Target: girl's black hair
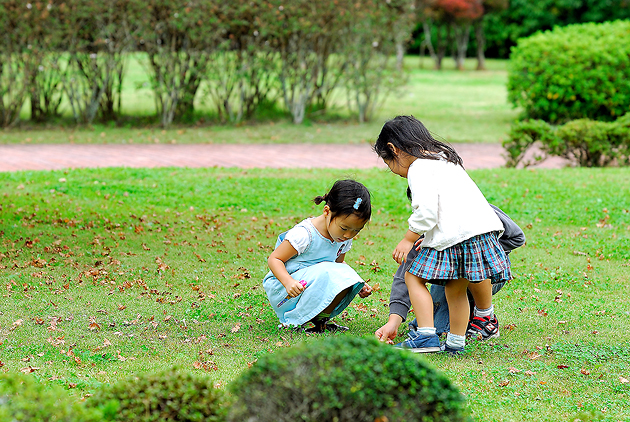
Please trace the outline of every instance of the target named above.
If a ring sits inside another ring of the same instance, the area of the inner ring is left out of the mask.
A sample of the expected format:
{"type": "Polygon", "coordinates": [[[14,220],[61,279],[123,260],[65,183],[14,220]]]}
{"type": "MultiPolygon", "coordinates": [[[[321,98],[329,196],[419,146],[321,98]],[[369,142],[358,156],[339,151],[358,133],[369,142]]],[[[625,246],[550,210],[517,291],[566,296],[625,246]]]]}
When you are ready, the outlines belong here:
{"type": "Polygon", "coordinates": [[[337,180],[327,194],[322,196],[318,196],[313,199],[313,202],[318,205],[324,202],[328,205],[331,211],[331,217],[355,215],[362,220],[368,221],[371,217],[371,200],[370,193],[364,185],[354,180],[347,179],[347,180],[337,180]]]}
{"type": "Polygon", "coordinates": [[[403,152],[412,156],[419,158],[436,160],[443,159],[463,167],[463,162],[461,158],[452,147],[435,139],[433,136],[419,120],[412,116],[398,116],[385,123],[373,147],[374,151],[382,158],[388,160],[397,160],[392,150],[387,144],[390,143],[403,152]]]}

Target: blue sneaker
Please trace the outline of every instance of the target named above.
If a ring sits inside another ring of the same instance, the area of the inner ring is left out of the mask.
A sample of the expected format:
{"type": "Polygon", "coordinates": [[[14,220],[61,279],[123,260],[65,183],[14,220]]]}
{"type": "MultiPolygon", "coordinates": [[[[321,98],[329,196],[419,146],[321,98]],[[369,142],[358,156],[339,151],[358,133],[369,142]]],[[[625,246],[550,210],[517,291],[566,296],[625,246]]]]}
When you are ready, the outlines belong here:
{"type": "Polygon", "coordinates": [[[448,346],[445,342],[441,344],[440,349],[443,352],[448,353],[452,355],[460,355],[464,353],[464,347],[459,348],[455,348],[448,346]]]}
{"type": "Polygon", "coordinates": [[[440,344],[438,336],[436,334],[430,335],[417,333],[414,329],[408,333],[409,339],[395,345],[394,347],[409,350],[415,353],[431,353],[440,351],[440,344]]]}

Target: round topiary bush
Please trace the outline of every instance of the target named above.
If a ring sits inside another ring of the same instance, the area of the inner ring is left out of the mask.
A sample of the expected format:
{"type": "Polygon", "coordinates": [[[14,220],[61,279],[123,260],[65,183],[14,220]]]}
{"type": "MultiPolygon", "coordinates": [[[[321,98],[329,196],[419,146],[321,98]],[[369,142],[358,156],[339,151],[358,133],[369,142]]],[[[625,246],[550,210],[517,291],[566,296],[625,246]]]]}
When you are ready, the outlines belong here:
{"type": "Polygon", "coordinates": [[[309,342],[262,357],[230,385],[234,398],[229,417],[230,421],[287,421],[317,422],[326,421],[400,421],[459,421],[468,420],[464,398],[445,376],[434,369],[423,359],[407,351],[402,351],[380,343],[374,339],[355,338],[342,336],[309,342]]]}
{"type": "Polygon", "coordinates": [[[98,411],[88,409],[81,403],[71,398],[61,387],[54,385],[45,385],[34,380],[32,376],[24,376],[20,374],[7,374],[0,374],[0,421],[22,422],[96,422],[101,421],[101,415],[98,411]]]}
{"type": "Polygon", "coordinates": [[[585,118],[596,120],[611,121],[630,111],[630,21],[616,21],[603,23],[591,23],[559,27],[520,40],[511,52],[508,77],[508,98],[516,106],[522,107],[526,118],[544,120],[551,123],[563,123],[570,120],[585,118]]]}
{"type": "Polygon", "coordinates": [[[194,376],[186,371],[175,369],[154,373],[146,374],[120,381],[97,392],[88,402],[88,407],[97,408],[104,414],[103,420],[112,421],[160,422],[177,421],[195,421],[214,422],[223,421],[225,412],[221,391],[214,388],[210,379],[206,377],[194,376]]]}

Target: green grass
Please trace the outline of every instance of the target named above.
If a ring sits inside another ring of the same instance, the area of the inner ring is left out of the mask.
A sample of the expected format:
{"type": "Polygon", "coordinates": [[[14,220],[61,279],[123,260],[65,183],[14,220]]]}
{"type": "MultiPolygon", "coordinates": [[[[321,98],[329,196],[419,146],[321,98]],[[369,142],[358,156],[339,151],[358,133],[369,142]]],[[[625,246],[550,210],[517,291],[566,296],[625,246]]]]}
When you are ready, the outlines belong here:
{"type": "MultiPolygon", "coordinates": [[[[65,120],[55,125],[33,125],[26,122],[16,129],[0,131],[0,144],[33,143],[250,143],[352,143],[373,142],[384,121],[400,114],[412,114],[421,119],[430,130],[450,142],[502,142],[509,130],[509,126],[519,113],[507,101],[505,60],[488,60],[489,71],[474,72],[475,60],[466,61],[466,71],[456,71],[451,59],[445,61],[444,71],[432,70],[430,61],[425,58],[421,69],[418,57],[406,57],[405,66],[409,79],[407,85],[388,97],[383,106],[369,123],[359,124],[355,116],[350,115],[345,108],[345,99],[338,94],[330,111],[325,115],[308,116],[304,125],[294,125],[287,113],[275,113],[272,117],[260,117],[239,125],[220,125],[214,120],[212,103],[198,101],[199,122],[191,126],[174,126],[165,130],[159,127],[155,119],[147,119],[155,113],[153,96],[140,58],[135,55],[128,65],[122,101],[124,117],[120,128],[110,124],[95,123],[90,127],[75,127],[71,120],[70,108],[63,106],[65,120]]],[[[22,117],[27,121],[29,108],[25,105],[22,117]]]]}
{"type": "MultiPolygon", "coordinates": [[[[69,394],[80,396],[124,377],[178,364],[193,371],[208,371],[219,385],[226,386],[259,357],[310,338],[277,328],[278,321],[260,284],[267,270],[266,261],[278,234],[304,218],[322,211],[309,200],[325,191],[337,177],[355,177],[373,192],[374,218],[355,242],[346,260],[371,284],[381,288],[367,299],[356,299],[340,321],[352,329],[347,335],[369,336],[387,320],[390,279],[397,266],[390,253],[404,232],[409,211],[404,195],[405,181],[381,170],[341,171],[337,170],[112,169],[0,173],[0,371],[32,371],[33,377],[69,388],[69,394]]],[[[592,413],[604,421],[627,420],[630,404],[630,325],[627,297],[630,259],[630,169],[498,170],[470,172],[490,202],[502,207],[525,231],[528,243],[511,255],[515,277],[494,299],[501,326],[501,338],[484,343],[470,343],[463,357],[432,355],[425,357],[457,384],[467,398],[476,421],[573,421],[580,413],[592,413]]]]}

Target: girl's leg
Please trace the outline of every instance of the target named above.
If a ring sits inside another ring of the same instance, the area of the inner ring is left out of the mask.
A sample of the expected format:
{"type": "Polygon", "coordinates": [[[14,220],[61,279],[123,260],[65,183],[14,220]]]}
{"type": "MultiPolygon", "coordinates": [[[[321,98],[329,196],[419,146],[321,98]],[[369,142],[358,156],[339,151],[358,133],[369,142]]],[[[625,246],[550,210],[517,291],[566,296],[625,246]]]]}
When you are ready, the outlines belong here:
{"type": "Polygon", "coordinates": [[[349,287],[338,294],[333,300],[330,305],[325,308],[321,313],[311,320],[314,325],[315,326],[306,330],[307,333],[322,333],[326,331],[347,331],[349,328],[329,322],[330,316],[334,310],[350,291],[352,287],[349,287]]]}
{"type": "Polygon", "coordinates": [[[410,298],[416,318],[418,327],[434,327],[433,316],[433,303],[431,295],[426,286],[427,281],[407,272],[405,275],[405,280],[409,293],[410,298]]]}
{"type": "Polygon", "coordinates": [[[338,294],[334,299],[329,306],[322,311],[322,313],[330,315],[337,306],[343,299],[348,293],[351,289],[351,287],[349,287],[338,294]]]}
{"type": "Polygon", "coordinates": [[[470,283],[465,279],[459,279],[457,280],[449,280],[445,287],[445,293],[449,310],[450,332],[460,336],[465,336],[469,318],[470,310],[466,291],[470,283]]]}
{"type": "Polygon", "coordinates": [[[499,337],[499,330],[498,321],[494,313],[494,307],[492,304],[492,295],[493,287],[489,278],[479,283],[470,283],[469,288],[475,302],[475,306],[467,334],[482,340],[499,337]]]}
{"type": "Polygon", "coordinates": [[[492,285],[490,279],[487,279],[479,283],[470,283],[468,287],[472,295],[475,302],[475,306],[479,309],[489,309],[492,305],[492,285]]]}

